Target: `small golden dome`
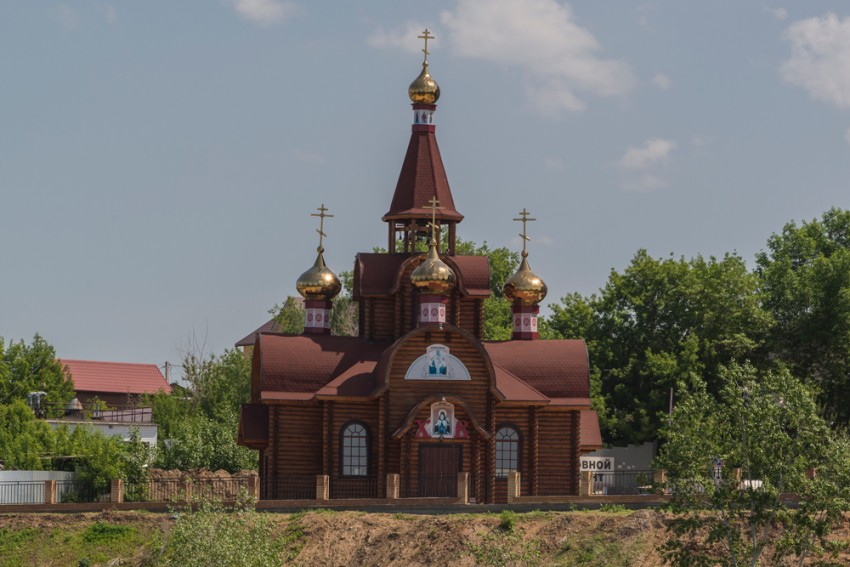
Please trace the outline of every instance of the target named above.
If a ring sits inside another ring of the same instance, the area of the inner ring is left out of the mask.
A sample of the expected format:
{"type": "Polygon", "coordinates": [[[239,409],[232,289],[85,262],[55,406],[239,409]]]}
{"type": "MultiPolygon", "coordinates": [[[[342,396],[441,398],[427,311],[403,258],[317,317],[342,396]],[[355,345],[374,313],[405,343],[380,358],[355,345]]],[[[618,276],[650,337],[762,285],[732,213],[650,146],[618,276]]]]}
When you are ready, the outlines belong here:
{"type": "Polygon", "coordinates": [[[409,98],[415,104],[435,104],[440,96],[440,89],[437,83],[430,75],[428,71],[428,62],[424,61],[421,73],[410,85],[408,91],[409,98]]]}
{"type": "Polygon", "coordinates": [[[544,299],[547,293],[548,289],[542,279],[531,270],[527,261],[526,254],[524,254],[518,270],[504,285],[503,290],[505,297],[512,301],[524,306],[530,306],[538,304],[544,299]]]}
{"type": "Polygon", "coordinates": [[[326,267],[323,256],[323,249],[320,248],[314,265],[300,276],[296,283],[296,288],[299,294],[307,300],[329,300],[336,296],[341,290],[341,284],[339,279],[330,269],[326,267]]]}
{"type": "Polygon", "coordinates": [[[426,259],[411,274],[410,279],[412,284],[422,293],[427,293],[441,295],[447,295],[455,285],[456,277],[452,269],[439,258],[436,247],[436,243],[432,239],[426,259]]]}

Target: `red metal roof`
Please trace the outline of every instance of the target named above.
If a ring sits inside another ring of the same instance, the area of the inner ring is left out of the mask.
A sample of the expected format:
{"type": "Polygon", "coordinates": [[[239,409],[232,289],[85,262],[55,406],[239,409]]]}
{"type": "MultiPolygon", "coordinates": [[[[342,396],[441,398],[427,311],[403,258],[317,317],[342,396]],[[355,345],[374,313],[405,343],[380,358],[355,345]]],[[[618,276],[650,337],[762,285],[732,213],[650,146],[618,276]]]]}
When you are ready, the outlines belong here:
{"type": "Polygon", "coordinates": [[[580,442],[581,450],[595,450],[599,449],[603,446],[597,412],[594,410],[584,410],[580,412],[580,442]]]}
{"type": "Polygon", "coordinates": [[[384,216],[383,220],[411,218],[431,218],[432,213],[428,206],[428,202],[435,197],[439,200],[442,209],[437,211],[437,219],[460,221],[465,217],[456,211],[448,181],[434,132],[413,129],[390,209],[384,216]]]}
{"type": "Polygon", "coordinates": [[[583,340],[571,339],[569,340],[517,340],[494,342],[484,342],[484,346],[489,354],[494,365],[499,365],[521,379],[530,386],[549,398],[589,398],[589,364],[586,346],[583,340]]]}
{"type": "Polygon", "coordinates": [[[277,333],[281,332],[279,325],[273,318],[260,327],[236,343],[235,346],[239,347],[252,346],[254,345],[260,333],[268,332],[271,333],[277,333]]]}
{"type": "Polygon", "coordinates": [[[73,380],[77,392],[136,394],[153,394],[159,391],[170,393],[171,389],[156,364],[108,362],[60,359],[60,363],[67,368],[73,380]]]}
{"type": "Polygon", "coordinates": [[[260,387],[265,398],[267,392],[279,392],[314,393],[358,363],[367,362],[376,363],[382,353],[389,346],[388,342],[371,342],[361,337],[344,337],[324,335],[288,335],[260,334],[254,356],[260,356],[261,380],[260,387]]]}
{"type": "Polygon", "coordinates": [[[496,386],[500,393],[504,396],[506,401],[536,402],[544,405],[550,402],[548,398],[499,365],[493,364],[495,376],[496,386]]]}
{"type": "MultiPolygon", "coordinates": [[[[396,254],[378,253],[359,253],[356,257],[359,267],[359,287],[355,299],[365,296],[388,296],[394,293],[398,284],[398,279],[404,264],[409,259],[421,255],[405,253],[396,254]]],[[[490,272],[489,259],[485,256],[452,256],[440,255],[453,269],[458,277],[458,287],[462,294],[479,297],[487,297],[491,294],[489,286],[490,272]]]]}
{"type": "MultiPolygon", "coordinates": [[[[311,399],[313,395],[364,397],[374,393],[385,371],[389,355],[404,339],[392,344],[386,341],[371,342],[361,337],[339,337],[323,335],[291,335],[261,334],[255,355],[260,357],[262,399],[311,399]]],[[[581,340],[521,341],[485,342],[484,347],[491,358],[495,374],[496,386],[506,400],[583,408],[589,407],[589,367],[585,343],[581,340]]]]}

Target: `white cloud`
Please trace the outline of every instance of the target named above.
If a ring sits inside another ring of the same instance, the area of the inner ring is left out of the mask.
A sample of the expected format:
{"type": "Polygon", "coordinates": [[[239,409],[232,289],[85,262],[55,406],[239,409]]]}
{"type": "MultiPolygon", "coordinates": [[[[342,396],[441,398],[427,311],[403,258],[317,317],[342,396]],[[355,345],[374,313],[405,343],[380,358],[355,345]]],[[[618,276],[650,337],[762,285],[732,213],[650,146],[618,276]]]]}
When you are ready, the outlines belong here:
{"type": "Polygon", "coordinates": [[[840,108],[850,108],[850,17],[840,20],[834,13],[795,22],[786,29],[784,36],[791,45],[791,57],[782,64],[781,69],[782,76],[787,82],[803,87],[813,97],[830,103],[840,108]]]}
{"type": "Polygon", "coordinates": [[[442,12],[441,17],[457,53],[462,56],[492,62],[520,72],[526,85],[526,94],[530,106],[538,111],[549,114],[583,109],[586,104],[575,92],[598,96],[613,96],[626,94],[635,84],[634,75],[628,65],[619,61],[598,57],[601,47],[591,32],[577,23],[569,6],[553,0],[459,0],[455,10],[442,12]]]}
{"type": "Polygon", "coordinates": [[[776,8],[772,8],[766,5],[765,9],[775,18],[779,20],[784,20],[788,18],[788,10],[782,7],[776,8]]]}
{"type": "Polygon", "coordinates": [[[652,84],[658,88],[662,90],[667,90],[671,88],[673,84],[671,79],[666,75],[662,73],[657,73],[652,79],[652,84]]]}
{"type": "Polygon", "coordinates": [[[229,0],[229,2],[240,16],[260,26],[268,26],[283,22],[290,18],[297,9],[297,5],[293,2],[286,0],[229,0]]]}
{"type": "Polygon", "coordinates": [[[677,146],[675,141],[658,138],[653,138],[645,141],[642,147],[630,147],[621,158],[619,164],[621,179],[621,185],[624,189],[644,191],[666,186],[667,180],[664,174],[670,160],[670,154],[677,146]]]}
{"type": "Polygon", "coordinates": [[[68,30],[73,30],[78,27],[79,19],[75,10],[69,6],[64,4],[60,4],[53,7],[52,13],[62,27],[68,30]]]}
{"type": "MultiPolygon", "coordinates": [[[[387,31],[380,27],[372,35],[367,38],[367,44],[375,48],[401,49],[404,51],[412,53],[420,53],[423,48],[423,41],[417,37],[427,28],[433,33],[433,27],[424,25],[420,23],[408,21],[403,29],[391,30],[387,31]]],[[[432,52],[432,45],[436,44],[438,38],[433,39],[429,39],[428,50],[432,52]]],[[[437,33],[435,35],[439,36],[441,34],[437,33]]]]}

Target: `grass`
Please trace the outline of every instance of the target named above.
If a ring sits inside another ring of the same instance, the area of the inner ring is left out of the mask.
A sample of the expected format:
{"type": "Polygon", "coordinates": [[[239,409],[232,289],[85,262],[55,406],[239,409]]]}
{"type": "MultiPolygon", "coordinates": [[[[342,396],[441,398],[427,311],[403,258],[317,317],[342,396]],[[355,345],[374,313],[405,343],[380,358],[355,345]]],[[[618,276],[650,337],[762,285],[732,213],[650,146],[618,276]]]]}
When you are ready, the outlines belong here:
{"type": "Polygon", "coordinates": [[[0,529],[0,565],[11,567],[34,565],[65,565],[76,566],[103,563],[118,558],[127,561],[141,554],[155,537],[152,530],[141,525],[138,527],[100,522],[88,525],[69,524],[61,529],[38,529],[32,528],[10,529],[0,529]]]}
{"type": "Polygon", "coordinates": [[[569,567],[575,567],[587,565],[598,565],[603,564],[607,567],[630,567],[642,556],[645,546],[645,542],[612,538],[606,535],[584,535],[571,538],[556,555],[560,560],[559,564],[569,567]],[[601,558],[604,558],[604,563],[600,563],[601,558]]]}

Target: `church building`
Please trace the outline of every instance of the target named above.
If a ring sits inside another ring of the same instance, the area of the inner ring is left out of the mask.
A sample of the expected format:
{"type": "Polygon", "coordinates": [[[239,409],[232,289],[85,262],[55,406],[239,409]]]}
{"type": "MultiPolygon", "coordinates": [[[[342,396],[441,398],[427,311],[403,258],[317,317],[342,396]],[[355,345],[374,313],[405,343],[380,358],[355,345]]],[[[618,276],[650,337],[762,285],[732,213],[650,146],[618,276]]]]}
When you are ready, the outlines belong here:
{"type": "MultiPolygon", "coordinates": [[[[465,217],[457,210],[435,136],[435,110],[441,91],[429,72],[426,29],[423,69],[408,89],[414,115],[411,136],[391,204],[381,220],[387,224],[387,253],[357,253],[354,264],[353,296],[359,313],[359,336],[333,336],[330,332],[331,301],[341,290],[340,280],[325,264],[323,256],[325,207],[319,208],[320,238],[316,262],[297,280],[296,289],[305,299],[305,327],[302,335],[287,335],[261,329],[253,335],[251,402],[241,408],[238,443],[258,451],[262,499],[314,498],[317,475],[328,477],[330,498],[385,499],[391,491],[400,498],[457,497],[458,475],[465,474],[469,499],[483,504],[506,500],[508,473],[519,471],[522,495],[567,495],[579,493],[579,455],[601,448],[598,420],[590,405],[588,353],[583,340],[539,340],[537,325],[538,306],[548,292],[544,281],[530,269],[524,237],[520,269],[504,284],[504,294],[513,304],[514,323],[511,341],[483,341],[484,301],[491,295],[488,257],[456,255],[456,227],[465,217]],[[417,251],[417,243],[428,243],[427,253],[417,251]]],[[[523,209],[519,217],[525,231],[528,213],[523,209]]]]}

